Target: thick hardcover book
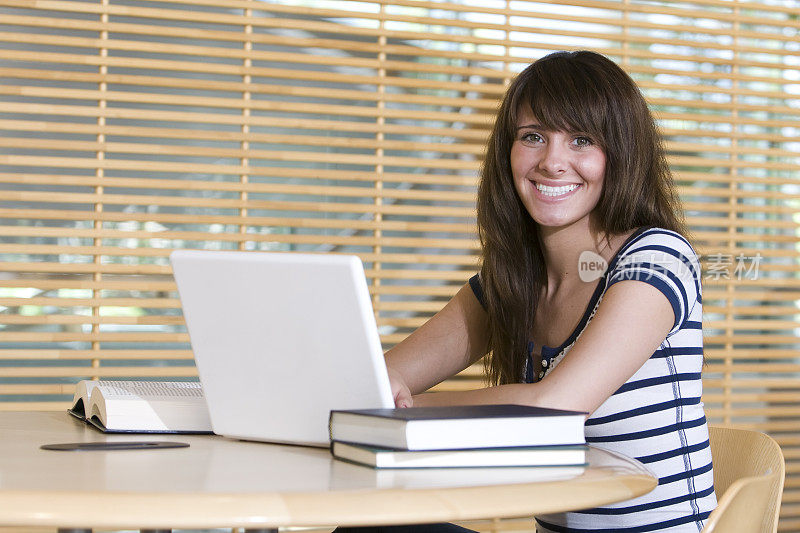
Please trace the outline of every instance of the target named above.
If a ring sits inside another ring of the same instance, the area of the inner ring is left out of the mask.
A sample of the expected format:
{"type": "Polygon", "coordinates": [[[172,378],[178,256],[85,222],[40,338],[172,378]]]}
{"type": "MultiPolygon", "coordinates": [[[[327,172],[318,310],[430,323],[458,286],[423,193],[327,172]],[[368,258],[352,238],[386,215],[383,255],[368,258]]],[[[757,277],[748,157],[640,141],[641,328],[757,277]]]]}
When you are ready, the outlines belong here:
{"type": "Polygon", "coordinates": [[[412,451],[370,446],[334,441],[331,448],[332,455],[337,458],[377,468],[436,468],[481,467],[536,466],[566,466],[586,464],[586,447],[582,445],[570,446],[545,446],[498,448],[483,448],[448,450],[432,450],[412,451]]]}
{"type": "Polygon", "coordinates": [[[77,383],[72,405],[68,413],[87,422],[105,433],[213,433],[205,400],[199,383],[189,382],[123,381],[84,381],[77,383]]]}
{"type": "Polygon", "coordinates": [[[585,444],[584,423],[587,413],[519,405],[477,405],[473,406],[417,407],[398,409],[336,410],[331,412],[329,426],[331,440],[405,450],[428,450],[566,445],[585,444]]]}

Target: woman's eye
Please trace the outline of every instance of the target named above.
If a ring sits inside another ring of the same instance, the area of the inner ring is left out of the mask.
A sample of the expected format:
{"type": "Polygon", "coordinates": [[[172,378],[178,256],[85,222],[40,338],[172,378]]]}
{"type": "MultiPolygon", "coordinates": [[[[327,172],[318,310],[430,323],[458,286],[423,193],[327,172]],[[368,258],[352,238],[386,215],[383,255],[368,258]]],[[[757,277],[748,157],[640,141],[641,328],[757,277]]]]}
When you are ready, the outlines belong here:
{"type": "Polygon", "coordinates": [[[581,147],[589,146],[593,144],[593,142],[587,137],[576,137],[573,142],[578,146],[581,147]]]}
{"type": "Polygon", "coordinates": [[[525,142],[533,143],[537,143],[542,141],[542,140],[541,136],[535,133],[525,133],[521,136],[521,140],[525,142]]]}

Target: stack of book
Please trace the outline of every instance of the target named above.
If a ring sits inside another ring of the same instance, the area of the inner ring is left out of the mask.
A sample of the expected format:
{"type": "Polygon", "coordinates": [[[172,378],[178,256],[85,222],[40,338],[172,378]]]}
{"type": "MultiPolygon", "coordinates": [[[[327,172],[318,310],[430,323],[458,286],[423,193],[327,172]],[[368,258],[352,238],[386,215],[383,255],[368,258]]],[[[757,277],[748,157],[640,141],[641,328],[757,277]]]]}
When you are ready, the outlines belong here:
{"type": "Polygon", "coordinates": [[[584,434],[585,413],[519,405],[479,405],[475,406],[415,407],[400,409],[338,410],[331,411],[329,427],[332,453],[335,458],[379,468],[539,466],[582,465],[586,463],[586,450],[584,434]]]}

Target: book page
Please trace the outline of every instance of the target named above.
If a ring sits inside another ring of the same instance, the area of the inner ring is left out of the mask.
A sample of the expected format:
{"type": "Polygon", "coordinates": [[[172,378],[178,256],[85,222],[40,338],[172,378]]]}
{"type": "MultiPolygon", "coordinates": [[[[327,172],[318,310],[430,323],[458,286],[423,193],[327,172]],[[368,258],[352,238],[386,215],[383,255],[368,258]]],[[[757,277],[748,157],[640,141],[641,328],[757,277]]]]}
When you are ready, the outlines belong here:
{"type": "Polygon", "coordinates": [[[102,395],[108,399],[128,399],[140,398],[149,400],[170,399],[181,399],[189,401],[193,399],[202,399],[203,395],[200,384],[196,382],[169,382],[147,381],[102,381],[98,386],[102,391],[102,395]]]}
{"type": "Polygon", "coordinates": [[[94,389],[91,396],[90,416],[96,416],[107,431],[181,432],[211,432],[211,425],[200,383],[194,382],[125,381],[101,381],[94,389]]]}
{"type": "Polygon", "coordinates": [[[81,393],[82,397],[84,396],[83,392],[85,391],[85,398],[89,398],[93,389],[98,385],[102,384],[102,382],[98,381],[84,380],[79,383],[77,387],[78,393],[81,393]]]}

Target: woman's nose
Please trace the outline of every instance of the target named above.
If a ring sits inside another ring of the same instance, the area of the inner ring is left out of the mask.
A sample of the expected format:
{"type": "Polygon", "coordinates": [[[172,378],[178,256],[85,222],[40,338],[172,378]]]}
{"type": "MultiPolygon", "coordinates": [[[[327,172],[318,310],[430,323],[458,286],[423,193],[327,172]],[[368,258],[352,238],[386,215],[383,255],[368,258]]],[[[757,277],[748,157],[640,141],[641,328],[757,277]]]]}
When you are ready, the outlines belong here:
{"type": "Polygon", "coordinates": [[[544,151],[543,156],[539,163],[539,168],[548,174],[555,175],[561,174],[566,171],[568,164],[568,154],[566,148],[561,146],[557,143],[548,143],[544,151]]]}

